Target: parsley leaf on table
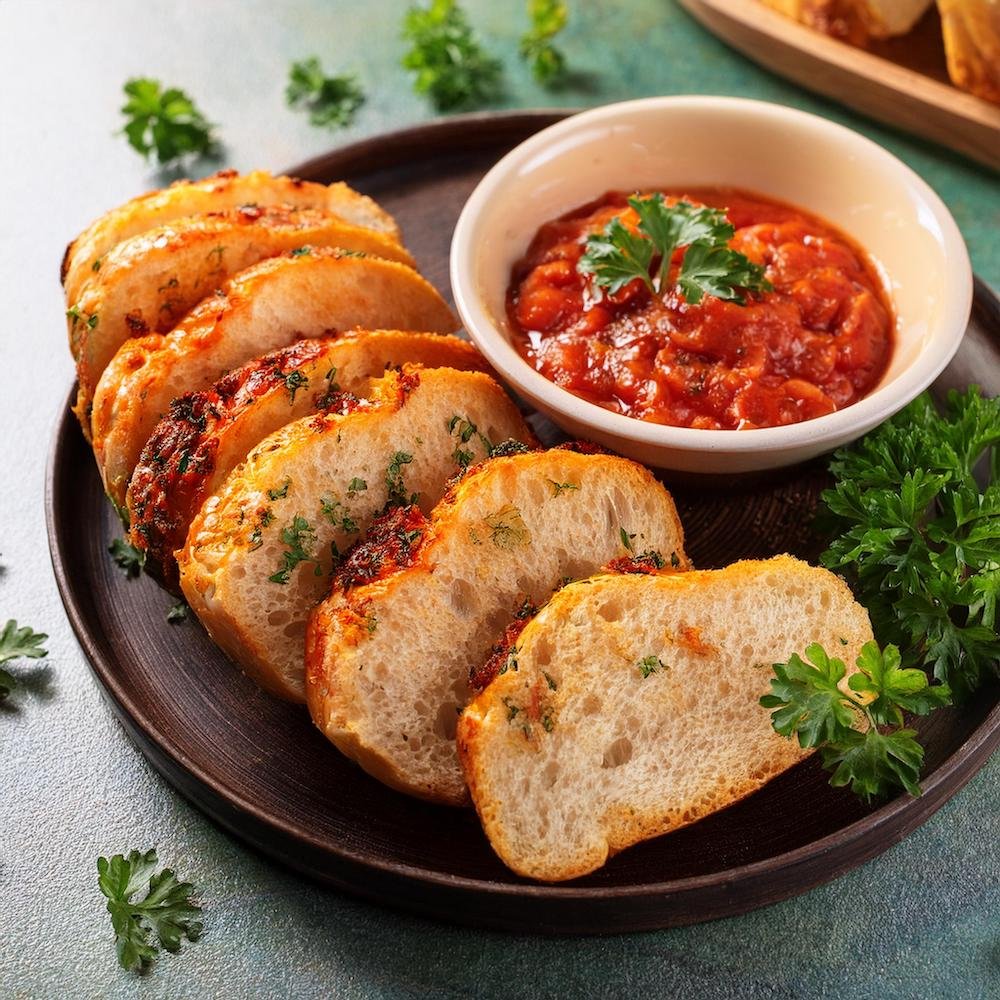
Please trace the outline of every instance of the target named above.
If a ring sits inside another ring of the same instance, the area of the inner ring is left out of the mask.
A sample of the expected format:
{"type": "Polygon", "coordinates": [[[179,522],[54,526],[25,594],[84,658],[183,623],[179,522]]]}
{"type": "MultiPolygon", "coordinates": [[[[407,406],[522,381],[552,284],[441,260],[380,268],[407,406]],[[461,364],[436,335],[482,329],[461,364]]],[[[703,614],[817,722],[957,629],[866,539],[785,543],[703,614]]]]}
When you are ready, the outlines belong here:
{"type": "Polygon", "coordinates": [[[828,655],[819,643],[806,648],[804,660],[796,653],[785,663],[775,664],[770,693],[760,699],[761,706],[772,710],[772,727],[783,736],[797,738],[801,747],[819,749],[824,767],[832,771],[831,784],[836,787],[851,785],[853,792],[866,799],[886,795],[900,786],[913,795],[920,795],[919,776],[924,754],[913,729],[903,728],[903,710],[923,715],[951,701],[947,684],[930,685],[923,671],[900,668],[900,651],[890,644],[881,651],[875,642],[865,643],[857,660],[858,672],[850,676],[846,693],[840,685],[847,671],[843,660],[828,655]]]}
{"type": "Polygon", "coordinates": [[[762,292],[772,288],[764,276],[764,268],[726,245],[735,230],[722,211],[682,201],[667,205],[662,194],[657,193],[647,197],[631,196],[627,203],[638,217],[638,227],[633,231],[616,215],[601,232],[588,235],[585,252],[576,265],[579,273],[592,275],[595,285],[612,295],[635,279],[641,280],[652,295],[664,295],[673,288],[670,276],[675,251],[685,248],[675,283],[688,302],[698,304],[706,294],[745,305],[744,291],[762,292]],[[649,269],[657,260],[655,276],[649,269]]]}
{"type": "MultiPolygon", "coordinates": [[[[47,656],[47,651],[41,644],[49,637],[45,634],[36,633],[29,627],[19,627],[17,622],[11,618],[0,632],[0,663],[19,658],[35,659],[47,656]]],[[[11,673],[0,667],[0,701],[4,700],[16,686],[16,679],[11,673]]]]}
{"type": "Polygon", "coordinates": [[[285,91],[286,101],[290,107],[308,110],[310,124],[320,127],[337,128],[347,126],[353,121],[357,110],[364,102],[365,96],[355,75],[325,76],[318,58],[313,57],[292,63],[289,70],[289,81],[285,91]]]}
{"type": "Polygon", "coordinates": [[[446,111],[479,106],[497,98],[501,91],[502,64],[484,50],[469,24],[465,13],[455,0],[431,0],[429,6],[414,5],[406,11],[401,37],[412,45],[401,60],[404,68],[415,71],[414,89],[419,94],[428,95],[437,110],[446,111]]]}
{"type": "Polygon", "coordinates": [[[942,414],[925,395],[855,444],[836,453],[830,467],[836,484],[822,495],[825,507],[819,519],[834,537],[821,560],[826,567],[844,573],[870,614],[875,633],[881,642],[897,644],[905,661],[928,667],[961,698],[967,697],[987,676],[999,674],[1000,636],[996,612],[1000,580],[1000,400],[983,398],[975,386],[963,393],[951,392],[942,414]],[[984,484],[981,488],[974,473],[980,468],[984,484]]]}
{"type": "Polygon", "coordinates": [[[160,166],[171,164],[188,155],[201,155],[213,152],[216,145],[211,125],[185,92],[177,88],[164,89],[159,81],[148,78],[132,78],[125,83],[124,90],[127,100],[121,111],[127,120],[123,130],[131,146],[147,158],[153,152],[160,166]]]}
{"type": "Polygon", "coordinates": [[[565,58],[562,52],[552,43],[552,39],[565,28],[568,18],[568,7],[565,0],[528,0],[528,11],[532,26],[522,36],[520,42],[520,53],[522,58],[529,62],[535,79],[543,85],[551,86],[559,82],[565,75],[565,58]]]}
{"type": "Polygon", "coordinates": [[[124,969],[145,972],[155,959],[158,946],[170,952],[178,952],[183,938],[196,942],[202,931],[201,907],[190,900],[194,887],[191,883],[179,881],[171,869],[155,872],[158,861],[155,848],[143,853],[133,850],[126,859],[121,853],[110,858],[100,857],[97,861],[99,889],[108,900],[107,906],[115,933],[118,959],[124,969]],[[150,934],[155,934],[156,940],[150,941],[150,934]],[[145,896],[134,898],[144,890],[145,896]]]}
{"type": "Polygon", "coordinates": [[[137,577],[144,566],[145,560],[145,552],[138,549],[124,538],[115,538],[108,549],[114,561],[125,573],[128,578],[137,577]]]}

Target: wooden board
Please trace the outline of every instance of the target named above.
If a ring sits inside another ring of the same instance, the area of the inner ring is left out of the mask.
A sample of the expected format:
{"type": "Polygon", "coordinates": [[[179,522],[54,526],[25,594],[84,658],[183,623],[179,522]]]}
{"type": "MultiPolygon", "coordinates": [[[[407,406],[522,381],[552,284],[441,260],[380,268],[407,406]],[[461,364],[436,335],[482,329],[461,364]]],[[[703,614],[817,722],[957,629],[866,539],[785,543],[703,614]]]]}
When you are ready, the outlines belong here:
{"type": "Polygon", "coordinates": [[[761,65],[813,91],[835,99],[886,124],[923,136],[996,169],[1000,169],[1000,107],[956,88],[948,81],[936,12],[930,12],[909,36],[874,44],[870,50],[859,49],[804,26],[755,0],[679,0],[680,4],[711,32],[761,65]]]}
{"type": "MultiPolygon", "coordinates": [[[[933,813],[973,775],[1000,741],[998,691],[986,691],[964,710],[944,709],[917,723],[927,748],[923,795],[867,807],[848,791],[832,789],[815,759],[792,769],[743,802],[684,829],[625,851],[589,877],[558,886],[537,885],[514,876],[495,858],[472,811],[435,806],[394,793],[359,770],[321,737],[303,708],[278,701],[261,692],[214,647],[195,620],[168,626],[165,614],[174,600],[148,578],[128,580],[112,562],[106,548],[120,531],[79,428],[68,407],[55,433],[48,469],[46,512],[53,567],[72,627],[112,707],[144,755],[186,796],[225,828],[271,857],[323,882],[382,902],[457,922],[528,931],[594,933],[657,928],[738,913],[787,897],[833,878],[889,847],[933,813]]],[[[559,116],[539,112],[449,119],[355,144],[295,170],[310,180],[345,178],[395,214],[423,271],[445,291],[451,230],[466,197],[488,167],[509,147],[559,116]]],[[[692,558],[705,568],[785,550],[814,559],[822,544],[809,530],[810,515],[827,476],[820,462],[760,481],[732,480],[724,493],[675,488],[692,558]]],[[[991,373],[990,391],[1000,391],[1000,302],[979,284],[973,324],[961,350],[937,388],[991,373]]],[[[551,441],[552,425],[538,427],[551,441]]]]}

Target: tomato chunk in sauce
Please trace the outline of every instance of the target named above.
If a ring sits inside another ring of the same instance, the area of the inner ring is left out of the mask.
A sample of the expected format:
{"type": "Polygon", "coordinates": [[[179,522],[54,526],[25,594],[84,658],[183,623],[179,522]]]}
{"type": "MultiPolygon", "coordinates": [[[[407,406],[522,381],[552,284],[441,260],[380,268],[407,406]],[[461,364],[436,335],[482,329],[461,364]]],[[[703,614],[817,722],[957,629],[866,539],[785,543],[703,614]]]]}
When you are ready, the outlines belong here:
{"type": "Polygon", "coordinates": [[[506,305],[519,351],[536,369],[556,384],[615,412],[659,423],[705,429],[743,429],[783,425],[818,417],[854,403],[877,386],[891,357],[893,317],[883,286],[867,253],[832,226],[791,206],[732,189],[691,189],[664,193],[668,203],[681,199],[724,210],[736,231],[728,246],[763,266],[774,290],[747,296],[745,305],[705,295],[697,305],[688,303],[676,288],[654,296],[639,278],[608,296],[577,268],[588,234],[600,232],[615,215],[633,229],[638,221],[623,192],[615,192],[540,227],[524,258],[514,267],[506,305]]]}

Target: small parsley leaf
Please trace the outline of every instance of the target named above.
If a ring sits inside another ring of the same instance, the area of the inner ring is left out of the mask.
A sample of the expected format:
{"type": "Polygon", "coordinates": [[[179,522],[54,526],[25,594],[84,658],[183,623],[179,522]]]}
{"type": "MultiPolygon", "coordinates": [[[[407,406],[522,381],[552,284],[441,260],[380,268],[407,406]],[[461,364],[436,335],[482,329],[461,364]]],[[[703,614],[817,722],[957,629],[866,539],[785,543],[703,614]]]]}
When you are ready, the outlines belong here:
{"type": "Polygon", "coordinates": [[[124,571],[126,576],[130,578],[137,577],[145,564],[145,552],[139,549],[123,538],[115,538],[108,549],[115,563],[124,571]]]}
{"type": "Polygon", "coordinates": [[[164,89],[159,81],[147,78],[132,78],[125,83],[124,90],[127,100],[121,110],[127,121],[122,131],[133,148],[147,158],[153,152],[160,166],[172,164],[189,155],[209,155],[215,151],[216,145],[211,126],[186,93],[178,88],[164,89]]]}
{"type": "Polygon", "coordinates": [[[455,0],[433,0],[426,6],[418,4],[410,7],[405,15],[401,36],[411,46],[402,59],[402,66],[414,72],[414,90],[419,94],[428,96],[437,110],[447,111],[480,106],[499,97],[501,89],[502,64],[484,50],[469,23],[465,13],[455,0]]]}
{"type": "Polygon", "coordinates": [[[108,900],[107,907],[115,933],[118,958],[123,969],[146,972],[155,959],[159,947],[170,952],[178,951],[184,938],[192,942],[198,939],[202,930],[201,907],[190,899],[195,888],[191,883],[179,881],[171,869],[155,870],[158,862],[155,848],[143,853],[134,850],[126,857],[120,854],[110,858],[100,857],[97,861],[99,889],[108,900]]]}
{"type": "Polygon", "coordinates": [[[563,80],[566,70],[564,53],[553,44],[553,38],[565,28],[568,18],[568,6],[565,0],[528,0],[527,8],[531,23],[529,30],[522,35],[519,49],[521,57],[529,63],[535,79],[544,86],[555,86],[563,80]]]}
{"type": "Polygon", "coordinates": [[[286,102],[291,107],[309,111],[309,122],[314,126],[334,129],[347,126],[351,124],[359,107],[364,103],[365,96],[355,75],[325,76],[318,58],[313,57],[292,63],[289,70],[289,81],[285,92],[286,102]]]}

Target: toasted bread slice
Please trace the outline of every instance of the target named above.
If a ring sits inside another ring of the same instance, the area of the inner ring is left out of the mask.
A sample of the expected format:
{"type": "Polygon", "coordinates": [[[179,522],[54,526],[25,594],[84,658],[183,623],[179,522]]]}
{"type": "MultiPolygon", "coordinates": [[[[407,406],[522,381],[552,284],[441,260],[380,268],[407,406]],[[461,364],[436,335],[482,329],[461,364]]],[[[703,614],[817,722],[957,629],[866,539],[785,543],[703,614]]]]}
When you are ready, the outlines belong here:
{"type": "Polygon", "coordinates": [[[373,257],[343,256],[334,249],[316,248],[306,255],[285,255],[265,260],[238,274],[215,295],[198,305],[169,335],[151,334],[123,343],[102,376],[95,393],[92,420],[93,448],[108,494],[119,507],[140,452],[158,420],[165,416],[174,397],[207,388],[225,373],[261,355],[301,340],[354,328],[414,330],[442,333],[457,329],[457,320],[437,291],[411,267],[373,257]]]}
{"type": "Polygon", "coordinates": [[[518,604],[544,601],[564,578],[589,575],[614,558],[628,555],[628,548],[656,551],[667,561],[685,568],[682,530],[671,497],[644,467],[620,457],[561,449],[492,459],[462,479],[433,513],[421,541],[389,574],[360,585],[342,572],[330,596],[311,616],[307,646],[307,700],[316,725],[345,753],[376,777],[401,791],[443,803],[462,804],[468,797],[454,745],[455,722],[469,696],[469,670],[482,662],[518,604]],[[370,634],[356,627],[360,618],[379,622],[370,634]]]}
{"type": "Polygon", "coordinates": [[[104,257],[102,267],[87,282],[69,311],[70,342],[77,365],[79,393],[76,409],[86,433],[90,433],[89,406],[98,380],[120,345],[130,338],[151,332],[164,333],[172,329],[191,308],[235,274],[262,259],[307,246],[329,246],[413,265],[411,255],[389,235],[347,223],[332,213],[312,209],[262,208],[248,207],[180,219],[120,243],[104,257]]]}
{"type": "Polygon", "coordinates": [[[84,282],[103,267],[103,256],[120,242],[181,218],[253,205],[260,207],[283,206],[325,210],[352,224],[383,232],[398,242],[401,235],[394,219],[373,201],[341,182],[328,185],[317,184],[286,176],[273,176],[265,171],[255,171],[242,175],[233,170],[225,170],[198,181],[180,180],[168,187],[143,194],[108,212],[88,227],[68,246],[62,262],[61,277],[68,303],[76,302],[84,282]]]}
{"type": "Polygon", "coordinates": [[[777,735],[758,699],[768,691],[772,665],[818,641],[851,665],[872,633],[867,614],[838,577],[786,555],[765,561],[737,563],[723,570],[648,576],[602,575],[564,587],[522,630],[516,644],[516,667],[499,675],[466,709],[458,722],[457,743],[468,786],[490,842],[503,861],[520,875],[552,882],[575,878],[600,868],[610,855],[638,842],[689,824],[750,794],[806,755],[796,742],[777,735]]]}
{"type": "Polygon", "coordinates": [[[196,515],[178,559],[182,592],[216,642],[261,685],[284,698],[303,700],[304,627],[311,608],[327,591],[335,555],[356,540],[388,502],[415,499],[425,509],[431,509],[461,464],[460,447],[482,458],[485,444],[478,438],[465,444],[451,417],[471,420],[491,440],[534,440],[514,405],[489,375],[441,368],[394,371],[373,383],[368,402],[344,397],[341,413],[329,412],[300,419],[264,439],[196,515]]]}
{"type": "MultiPolygon", "coordinates": [[[[207,496],[219,491],[229,474],[264,437],[291,422],[337,402],[339,391],[365,397],[372,378],[384,375],[386,368],[408,362],[428,367],[490,371],[484,357],[469,343],[453,336],[395,331],[378,331],[344,335],[334,339],[303,340],[257,359],[227,374],[208,390],[191,393],[174,400],[167,415],[154,427],[130,482],[127,498],[131,540],[145,555],[145,566],[174,591],[179,586],[174,551],[184,544],[190,523],[207,496]]],[[[127,455],[123,467],[128,468],[131,460],[127,455]]]]}

